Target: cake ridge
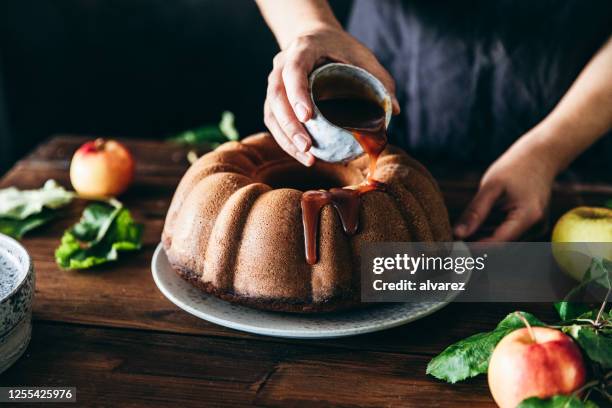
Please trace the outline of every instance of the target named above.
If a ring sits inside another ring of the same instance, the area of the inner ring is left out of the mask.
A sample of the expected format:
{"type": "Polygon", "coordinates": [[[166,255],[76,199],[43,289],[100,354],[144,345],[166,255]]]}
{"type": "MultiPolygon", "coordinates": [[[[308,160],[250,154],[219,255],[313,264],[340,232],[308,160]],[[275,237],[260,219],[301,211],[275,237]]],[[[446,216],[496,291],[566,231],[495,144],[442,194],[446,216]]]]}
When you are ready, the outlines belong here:
{"type": "Polygon", "coordinates": [[[240,174],[232,173],[216,173],[199,180],[187,194],[175,220],[175,226],[180,224],[181,228],[174,228],[172,232],[173,237],[170,248],[187,257],[186,262],[195,271],[201,274],[203,265],[205,252],[213,221],[216,217],[222,205],[230,194],[240,187],[250,183],[250,179],[240,174]]]}
{"type": "Polygon", "coordinates": [[[400,184],[395,182],[389,182],[387,185],[387,192],[394,200],[395,204],[407,225],[411,235],[411,240],[418,241],[434,241],[434,235],[429,223],[424,223],[420,220],[427,219],[427,213],[422,204],[417,199],[413,193],[400,184]]]}
{"type": "Polygon", "coordinates": [[[232,256],[241,241],[242,232],[252,205],[262,193],[272,190],[268,186],[262,183],[250,183],[233,192],[221,208],[214,222],[204,258],[204,266],[201,278],[203,282],[210,282],[222,289],[234,291],[235,287],[234,278],[235,280],[236,258],[232,256]]]}

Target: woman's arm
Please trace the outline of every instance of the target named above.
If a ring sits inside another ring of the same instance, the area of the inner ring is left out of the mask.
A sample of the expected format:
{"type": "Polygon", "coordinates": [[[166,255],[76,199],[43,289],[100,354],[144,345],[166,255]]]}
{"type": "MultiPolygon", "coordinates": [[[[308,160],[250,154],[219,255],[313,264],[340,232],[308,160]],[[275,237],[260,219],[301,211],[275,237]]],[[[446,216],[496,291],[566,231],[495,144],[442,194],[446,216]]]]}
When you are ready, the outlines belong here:
{"type": "Polygon", "coordinates": [[[319,28],[334,28],[342,31],[342,27],[335,17],[327,1],[325,0],[256,0],[262,14],[266,22],[274,34],[282,50],[287,48],[291,42],[305,32],[316,30],[319,28]]]}
{"type": "Polygon", "coordinates": [[[493,205],[501,199],[503,207],[508,213],[506,220],[498,227],[489,239],[496,241],[507,241],[519,238],[522,233],[544,216],[554,178],[578,156],[605,134],[612,129],[612,38],[610,38],[585,67],[561,100],[547,117],[513,144],[487,171],[483,177],[477,194],[466,210],[455,228],[455,233],[460,239],[472,235],[487,217],[493,205]]]}
{"type": "MultiPolygon", "coordinates": [[[[308,75],[318,65],[326,61],[333,61],[347,63],[362,67],[377,77],[394,96],[394,81],[368,49],[343,30],[326,1],[322,0],[256,0],[261,12],[280,44],[281,50],[274,59],[272,71],[269,76],[266,100],[264,106],[264,122],[280,146],[289,154],[308,167],[313,164],[315,159],[309,151],[311,144],[311,139],[302,124],[311,118],[313,109],[308,90],[308,75]]],[[[394,111],[399,113],[399,105],[394,98],[394,111]]]]}
{"type": "Polygon", "coordinates": [[[585,67],[568,91],[555,108],[540,124],[517,142],[527,144],[539,144],[549,151],[554,153],[554,164],[557,172],[562,171],[577,157],[612,128],[612,38],[610,38],[585,67]]]}

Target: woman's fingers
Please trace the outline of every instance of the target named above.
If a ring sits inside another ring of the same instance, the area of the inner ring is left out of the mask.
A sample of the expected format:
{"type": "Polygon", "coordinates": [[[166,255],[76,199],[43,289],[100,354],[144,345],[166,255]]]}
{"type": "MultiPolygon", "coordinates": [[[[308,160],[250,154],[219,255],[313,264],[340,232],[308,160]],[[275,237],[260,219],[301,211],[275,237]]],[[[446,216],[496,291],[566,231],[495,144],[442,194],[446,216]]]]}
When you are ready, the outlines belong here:
{"type": "Polygon", "coordinates": [[[271,111],[269,104],[267,102],[264,106],[264,122],[279,145],[284,151],[306,166],[313,166],[315,159],[311,153],[298,150],[294,143],[292,142],[284,132],[271,111]]]}
{"type": "Polygon", "coordinates": [[[274,60],[274,67],[268,79],[268,86],[265,105],[264,103],[264,122],[279,145],[283,150],[303,164],[307,166],[313,165],[315,160],[311,153],[308,152],[311,145],[311,140],[302,125],[297,119],[293,110],[290,106],[286,94],[282,76],[284,61],[283,53],[279,53],[274,60]]]}
{"type": "Polygon", "coordinates": [[[301,123],[299,121],[290,105],[286,95],[284,85],[279,75],[274,75],[274,77],[269,78],[269,82],[267,99],[272,114],[283,132],[292,142],[298,151],[305,152],[309,150],[311,145],[311,139],[301,123]]]}
{"type": "Polygon", "coordinates": [[[510,211],[505,221],[497,227],[492,236],[483,239],[480,241],[489,242],[502,242],[517,240],[522,234],[525,231],[541,218],[539,214],[526,208],[517,208],[510,211]]]}
{"type": "Polygon", "coordinates": [[[282,78],[287,98],[292,109],[298,120],[303,123],[310,119],[313,111],[311,99],[309,92],[308,76],[314,67],[316,61],[315,54],[306,49],[302,49],[298,47],[287,56],[282,72],[282,78]]]}
{"type": "Polygon", "coordinates": [[[461,239],[468,237],[474,233],[487,217],[496,201],[502,192],[502,188],[496,185],[490,186],[485,185],[481,187],[476,195],[462,215],[454,229],[454,232],[457,237],[461,239]]]}

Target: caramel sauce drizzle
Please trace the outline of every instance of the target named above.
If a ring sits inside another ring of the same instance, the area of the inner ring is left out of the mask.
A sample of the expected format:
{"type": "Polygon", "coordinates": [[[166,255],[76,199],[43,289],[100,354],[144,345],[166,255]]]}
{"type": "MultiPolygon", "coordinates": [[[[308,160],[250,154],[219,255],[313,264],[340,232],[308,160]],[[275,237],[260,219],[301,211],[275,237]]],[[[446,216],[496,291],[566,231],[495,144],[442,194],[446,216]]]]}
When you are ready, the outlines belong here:
{"type": "Polygon", "coordinates": [[[331,204],[337,212],[341,221],[344,232],[350,236],[355,235],[358,230],[361,196],[371,191],[384,190],[385,185],[373,178],[379,156],[385,148],[387,143],[385,124],[385,112],[380,106],[371,101],[355,99],[331,99],[316,102],[320,111],[329,121],[350,131],[369,157],[369,170],[366,180],[357,186],[341,188],[333,188],[328,191],[322,190],[313,190],[304,192],[301,198],[302,218],[304,230],[306,262],[311,265],[316,264],[317,260],[317,243],[320,211],[326,205],[331,204]]]}

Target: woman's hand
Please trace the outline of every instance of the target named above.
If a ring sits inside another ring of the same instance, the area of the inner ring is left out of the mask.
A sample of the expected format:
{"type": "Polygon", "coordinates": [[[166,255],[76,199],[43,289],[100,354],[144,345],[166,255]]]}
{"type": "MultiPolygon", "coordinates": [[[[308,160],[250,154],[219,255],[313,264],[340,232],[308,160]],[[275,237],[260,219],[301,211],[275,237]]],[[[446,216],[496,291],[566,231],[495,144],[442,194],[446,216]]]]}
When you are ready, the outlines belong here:
{"type": "Polygon", "coordinates": [[[399,105],[394,95],[395,91],[394,82],[389,74],[381,65],[367,48],[339,27],[323,26],[300,34],[283,49],[273,60],[273,68],[268,78],[268,85],[266,99],[264,106],[264,122],[279,145],[289,154],[306,166],[311,166],[315,159],[309,151],[312,140],[302,124],[311,119],[313,108],[308,87],[308,76],[315,67],[327,61],[342,62],[362,67],[378,78],[393,96],[393,113],[399,113],[399,105]]]}
{"type": "Polygon", "coordinates": [[[480,227],[496,203],[507,214],[505,220],[497,227],[492,235],[483,239],[483,241],[510,241],[518,239],[524,232],[544,217],[548,206],[552,186],[557,170],[552,151],[544,152],[529,148],[519,149],[511,149],[494,162],[482,178],[478,192],[461,217],[454,230],[456,236],[461,239],[469,237],[480,227]]]}

